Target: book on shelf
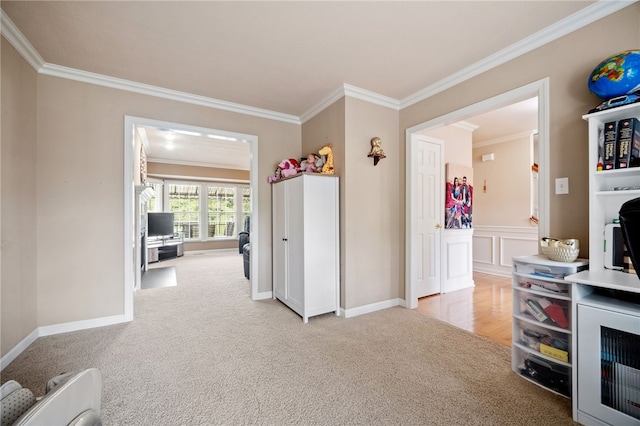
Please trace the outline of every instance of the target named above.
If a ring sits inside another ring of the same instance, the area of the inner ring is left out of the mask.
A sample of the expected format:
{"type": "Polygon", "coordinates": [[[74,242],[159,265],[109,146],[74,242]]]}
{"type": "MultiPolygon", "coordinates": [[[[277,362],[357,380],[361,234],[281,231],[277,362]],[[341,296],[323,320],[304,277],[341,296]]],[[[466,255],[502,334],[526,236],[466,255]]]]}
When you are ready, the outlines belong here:
{"type": "Polygon", "coordinates": [[[615,169],[616,165],[616,156],[617,134],[617,122],[614,121],[605,123],[603,133],[604,131],[603,159],[603,170],[610,170],[615,169]]]}
{"type": "Polygon", "coordinates": [[[635,117],[623,119],[618,121],[617,128],[616,159],[616,168],[623,168],[636,167],[640,166],[640,121],[635,117]]]}
{"type": "Polygon", "coordinates": [[[545,298],[538,299],[538,303],[545,313],[554,323],[563,328],[568,328],[568,321],[564,311],[563,307],[554,301],[551,301],[545,298]]]}
{"type": "Polygon", "coordinates": [[[568,352],[545,344],[540,342],[539,349],[540,353],[559,360],[565,362],[569,362],[568,352]]]}
{"type": "Polygon", "coordinates": [[[549,317],[544,311],[543,309],[537,301],[533,299],[527,299],[525,303],[525,309],[533,316],[539,321],[542,322],[548,319],[549,317]]]}

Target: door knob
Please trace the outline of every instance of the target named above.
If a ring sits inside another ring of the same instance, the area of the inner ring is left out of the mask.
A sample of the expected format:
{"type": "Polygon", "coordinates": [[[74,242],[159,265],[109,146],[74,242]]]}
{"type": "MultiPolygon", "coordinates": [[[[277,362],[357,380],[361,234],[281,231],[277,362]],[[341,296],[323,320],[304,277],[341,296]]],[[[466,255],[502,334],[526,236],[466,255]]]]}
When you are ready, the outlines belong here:
{"type": "Polygon", "coordinates": [[[282,241],[288,241],[288,239],[287,238],[283,238],[282,241]]]}
{"type": "Polygon", "coordinates": [[[441,224],[437,223],[435,226],[436,229],[438,229],[442,228],[441,224]]]}

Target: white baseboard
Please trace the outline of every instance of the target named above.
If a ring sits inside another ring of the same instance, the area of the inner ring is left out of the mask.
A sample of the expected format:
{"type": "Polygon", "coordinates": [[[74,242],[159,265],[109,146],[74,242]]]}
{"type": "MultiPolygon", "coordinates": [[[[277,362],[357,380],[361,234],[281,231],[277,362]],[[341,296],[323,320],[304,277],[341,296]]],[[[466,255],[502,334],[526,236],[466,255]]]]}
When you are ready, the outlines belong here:
{"type": "Polygon", "coordinates": [[[510,268],[501,269],[496,267],[484,265],[474,261],[474,272],[484,273],[487,274],[505,277],[512,277],[512,269],[510,268]]]}
{"type": "Polygon", "coordinates": [[[349,318],[365,314],[392,307],[399,306],[405,306],[405,300],[397,298],[385,301],[379,302],[350,309],[346,310],[340,308],[342,317],[349,318]]]}
{"type": "Polygon", "coordinates": [[[105,317],[88,320],[77,321],[41,327],[39,329],[39,337],[81,330],[129,322],[126,320],[124,315],[117,315],[115,316],[105,317]]]}
{"type": "Polygon", "coordinates": [[[93,319],[46,326],[37,328],[32,332],[0,359],[0,371],[2,370],[14,360],[36,340],[40,337],[87,329],[123,323],[128,322],[123,314],[114,316],[93,319]]]}
{"type": "Polygon", "coordinates": [[[0,360],[0,371],[4,369],[7,366],[14,360],[36,340],[39,336],[39,330],[35,329],[26,337],[13,348],[4,356],[0,360]]]}

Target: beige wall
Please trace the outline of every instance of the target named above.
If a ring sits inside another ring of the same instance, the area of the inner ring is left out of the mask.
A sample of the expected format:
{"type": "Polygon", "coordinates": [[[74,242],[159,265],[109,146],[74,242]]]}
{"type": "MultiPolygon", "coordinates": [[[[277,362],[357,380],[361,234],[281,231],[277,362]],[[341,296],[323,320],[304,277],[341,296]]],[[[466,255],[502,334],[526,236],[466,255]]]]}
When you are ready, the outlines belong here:
{"type": "Polygon", "coordinates": [[[37,74],[6,40],[2,37],[1,56],[2,72],[1,76],[2,110],[2,119],[0,153],[1,169],[1,206],[0,297],[1,302],[0,331],[1,336],[0,347],[1,357],[36,329],[38,320],[37,301],[37,248],[36,225],[37,195],[36,188],[37,164],[37,131],[36,127],[37,107],[37,74]]]}
{"type": "Polygon", "coordinates": [[[248,134],[258,135],[259,168],[256,172],[265,179],[259,179],[259,267],[260,291],[271,291],[271,211],[270,188],[266,179],[282,156],[300,152],[300,128],[296,125],[222,111],[46,76],[39,76],[38,126],[40,166],[38,180],[39,191],[52,196],[42,197],[39,209],[39,263],[38,309],[40,326],[123,314],[123,210],[123,152],[124,116],[128,115],[248,134]]]}
{"type": "Polygon", "coordinates": [[[403,249],[398,238],[404,232],[401,222],[401,204],[405,198],[398,191],[403,174],[400,166],[403,154],[397,134],[399,112],[394,110],[351,98],[346,98],[344,193],[343,210],[345,218],[343,235],[345,248],[343,284],[345,288],[345,310],[395,299],[400,297],[400,283],[404,282],[404,266],[400,261],[403,249]],[[374,166],[372,158],[367,157],[371,147],[370,140],[376,136],[382,138],[382,147],[387,157],[374,166]]]}
{"type": "MultiPolygon", "coordinates": [[[[550,211],[549,226],[550,234],[560,238],[572,237],[588,242],[588,215],[587,124],[581,117],[601,101],[587,90],[587,79],[594,67],[605,58],[617,52],[640,46],[640,2],[612,15],[471,79],[402,110],[400,116],[400,134],[404,137],[405,129],[547,77],[550,82],[550,181],[547,190],[550,194],[550,211]],[[570,195],[554,195],[554,182],[556,177],[569,177],[570,195]]],[[[584,258],[589,253],[580,253],[584,258]]]]}
{"type": "Polygon", "coordinates": [[[266,180],[280,160],[316,150],[327,142],[334,143],[336,173],[341,177],[342,288],[343,306],[348,309],[404,295],[405,129],[543,78],[550,78],[550,188],[555,177],[570,177],[570,195],[551,195],[550,232],[556,237],[576,237],[587,242],[587,127],[581,116],[600,101],[586,89],[586,79],[595,65],[610,54],[640,45],[640,3],[425,100],[397,112],[349,98],[338,101],[302,126],[269,120],[35,74],[3,39],[2,54],[2,328],[2,355],[37,327],[123,314],[123,151],[124,115],[128,115],[257,135],[259,155],[259,260],[260,292],[271,291],[271,189],[266,180]],[[388,157],[375,167],[367,156],[369,139],[379,135],[388,157]],[[7,155],[9,147],[28,160],[19,169],[7,155]],[[20,195],[9,194],[6,183],[12,180],[23,187],[20,195]],[[20,139],[19,147],[8,141],[20,139]]]}
{"type": "Polygon", "coordinates": [[[404,268],[399,261],[401,250],[397,236],[401,231],[398,188],[400,176],[400,148],[397,135],[398,119],[397,111],[352,98],[342,98],[301,126],[303,152],[312,152],[327,142],[332,142],[336,172],[340,180],[341,306],[346,310],[378,302],[383,302],[400,297],[398,283],[403,281],[404,268]],[[376,136],[381,137],[387,158],[374,167],[372,159],[367,157],[370,147],[370,139],[376,136]]]}
{"type": "Polygon", "coordinates": [[[196,166],[173,164],[152,162],[148,162],[148,176],[161,179],[168,178],[184,179],[193,178],[196,180],[209,180],[222,179],[238,181],[245,181],[248,185],[250,177],[250,172],[245,170],[240,170],[219,168],[196,166]]]}
{"type": "Polygon", "coordinates": [[[531,151],[531,142],[529,137],[521,137],[510,141],[477,148],[473,150],[474,185],[473,212],[474,226],[502,226],[531,227],[530,217],[531,191],[531,168],[533,160],[531,151]],[[494,153],[494,160],[483,162],[482,155],[494,153]],[[485,193],[483,187],[486,180],[487,189],[485,193]]]}

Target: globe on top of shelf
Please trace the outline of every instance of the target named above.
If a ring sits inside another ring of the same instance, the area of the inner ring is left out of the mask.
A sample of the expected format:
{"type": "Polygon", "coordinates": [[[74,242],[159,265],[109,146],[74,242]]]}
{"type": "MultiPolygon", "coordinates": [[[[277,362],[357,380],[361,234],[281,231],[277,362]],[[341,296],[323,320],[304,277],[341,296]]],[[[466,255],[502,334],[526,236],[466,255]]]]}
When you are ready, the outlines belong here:
{"type": "Polygon", "coordinates": [[[637,49],[620,52],[604,60],[594,69],[589,77],[588,83],[588,87],[591,92],[597,96],[605,100],[631,93],[640,91],[640,50],[637,49]]]}

